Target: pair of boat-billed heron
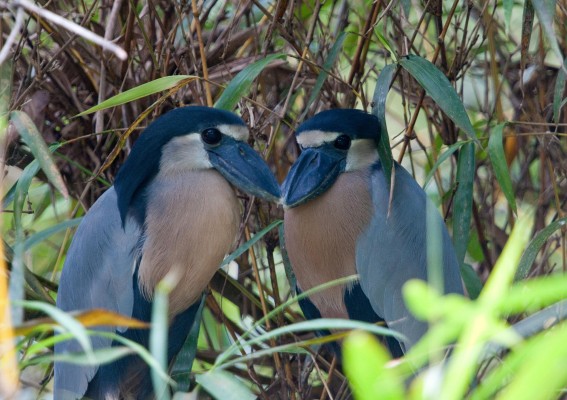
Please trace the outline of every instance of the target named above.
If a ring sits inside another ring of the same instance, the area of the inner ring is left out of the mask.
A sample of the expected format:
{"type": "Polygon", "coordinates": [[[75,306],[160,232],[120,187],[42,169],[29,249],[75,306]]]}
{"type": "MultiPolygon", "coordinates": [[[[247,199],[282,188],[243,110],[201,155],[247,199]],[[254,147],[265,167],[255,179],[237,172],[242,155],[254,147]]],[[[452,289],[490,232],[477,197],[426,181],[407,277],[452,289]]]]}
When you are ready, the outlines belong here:
{"type": "MultiPolygon", "coordinates": [[[[279,185],[268,167],[257,153],[246,143],[250,133],[242,120],[232,113],[205,107],[182,107],[166,113],[148,126],[135,143],[129,156],[117,175],[114,185],[99,198],[85,216],[75,235],[67,255],[59,286],[57,305],[65,311],[98,308],[109,310],[144,321],[151,321],[152,296],[157,283],[171,271],[177,278],[177,284],[169,294],[168,362],[180,351],[194,320],[202,292],[237,239],[241,217],[240,205],[232,185],[250,194],[270,200],[280,199],[279,185]]],[[[144,399],[154,396],[148,367],[138,356],[129,356],[108,364],[83,366],[62,362],[55,362],[55,399],[91,398],[96,399],[144,399]]],[[[148,347],[149,335],[148,329],[123,329],[110,327],[102,330],[116,333],[148,347]]],[[[55,353],[81,352],[81,348],[76,340],[60,342],[55,347],[55,353]]],[[[92,336],[92,346],[96,350],[116,345],[105,336],[92,336]]]]}
{"type": "Polygon", "coordinates": [[[442,267],[445,293],[463,293],[458,262],[449,236],[443,221],[422,189],[404,168],[395,163],[393,195],[378,156],[377,147],[381,125],[376,117],[363,111],[348,109],[338,109],[319,113],[301,125],[295,133],[302,152],[292,167],[282,187],[283,204],[285,208],[284,227],[286,245],[299,290],[305,291],[327,282],[358,273],[359,278],[356,284],[331,287],[299,302],[307,318],[349,318],[373,323],[384,321],[388,327],[403,334],[408,340],[399,342],[391,336],[387,338],[388,347],[394,356],[400,356],[425,333],[428,325],[415,319],[405,306],[402,295],[402,286],[410,279],[427,280],[428,273],[426,221],[437,226],[430,230],[442,234],[442,267]],[[433,210],[434,215],[426,218],[426,209],[433,210]]]}

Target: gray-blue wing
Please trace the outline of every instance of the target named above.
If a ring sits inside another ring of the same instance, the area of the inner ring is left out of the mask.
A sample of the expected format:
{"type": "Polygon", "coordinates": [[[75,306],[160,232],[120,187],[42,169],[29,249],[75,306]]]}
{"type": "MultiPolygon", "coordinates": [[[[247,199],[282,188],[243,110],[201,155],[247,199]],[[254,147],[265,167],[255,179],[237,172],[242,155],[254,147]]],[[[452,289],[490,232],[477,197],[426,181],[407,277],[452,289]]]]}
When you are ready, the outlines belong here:
{"type": "MultiPolygon", "coordinates": [[[[405,169],[396,163],[394,193],[389,216],[388,214],[389,192],[383,170],[380,165],[374,166],[370,181],[374,212],[369,226],[357,242],[356,255],[356,264],[360,279],[360,284],[364,293],[368,297],[375,312],[384,319],[390,328],[404,334],[408,340],[404,343],[405,351],[415,344],[427,330],[427,324],[415,319],[407,309],[403,301],[402,288],[407,281],[414,278],[427,280],[427,253],[426,205],[430,202],[423,190],[405,169]]],[[[459,267],[452,243],[443,220],[436,211],[433,219],[437,225],[436,231],[442,233],[444,285],[445,293],[463,293],[459,267]]],[[[429,208],[435,211],[434,205],[429,208]]]]}
{"type": "MultiPolygon", "coordinates": [[[[139,225],[131,219],[122,227],[115,190],[112,186],[95,203],[85,216],[74,237],[68,252],[60,280],[57,301],[57,306],[64,311],[83,310],[102,308],[128,316],[132,315],[133,299],[133,289],[132,282],[137,250],[141,232],[139,225]]],[[[55,374],[55,398],[81,398],[86,392],[88,384],[97,372],[98,366],[81,366],[57,361],[54,368],[55,374]]],[[[55,353],[80,352],[83,348],[74,340],[60,343],[55,346],[55,353]]],[[[98,349],[111,346],[111,340],[100,337],[91,337],[93,348],[98,349]]],[[[116,328],[106,327],[98,329],[114,332],[116,328]]]]}

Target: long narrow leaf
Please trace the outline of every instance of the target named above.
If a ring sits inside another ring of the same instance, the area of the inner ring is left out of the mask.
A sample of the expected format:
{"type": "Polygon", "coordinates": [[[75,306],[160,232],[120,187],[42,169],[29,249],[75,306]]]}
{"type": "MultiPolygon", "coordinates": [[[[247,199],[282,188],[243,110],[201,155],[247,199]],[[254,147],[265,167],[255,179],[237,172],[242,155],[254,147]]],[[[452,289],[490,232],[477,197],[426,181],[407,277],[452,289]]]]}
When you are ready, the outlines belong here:
{"type": "Polygon", "coordinates": [[[396,68],[396,64],[389,64],[383,68],[377,80],[373,97],[372,114],[376,116],[380,123],[380,135],[378,145],[378,151],[380,159],[386,178],[389,188],[391,181],[391,175],[394,163],[390,145],[389,137],[385,118],[387,94],[388,94],[396,68]]]}
{"type": "Polygon", "coordinates": [[[455,143],[448,147],[446,151],[441,154],[427,175],[424,181],[423,188],[425,189],[433,177],[436,171],[444,161],[446,161],[455,151],[459,150],[462,146],[469,142],[460,141],[455,143]]]}
{"type": "Polygon", "coordinates": [[[562,60],[564,57],[561,51],[555,32],[553,28],[554,24],[554,19],[556,4],[556,0],[530,0],[538,18],[542,29],[552,49],[557,57],[562,60]]]}
{"type": "Polygon", "coordinates": [[[310,107],[317,97],[323,85],[329,74],[330,73],[327,72],[331,70],[339,53],[342,48],[344,41],[348,32],[342,32],[337,39],[330,50],[323,65],[323,67],[317,77],[315,84],[308,100],[304,108],[304,111],[300,120],[304,118],[310,107]]]}
{"type": "Polygon", "coordinates": [[[560,123],[561,108],[564,104],[562,96],[564,92],[567,75],[565,68],[567,68],[567,57],[563,61],[563,68],[559,69],[556,80],[554,89],[553,106],[553,118],[555,123],[560,123]]]}
{"type": "Polygon", "coordinates": [[[58,224],[44,230],[36,233],[30,236],[25,240],[24,245],[24,250],[28,250],[39,243],[42,242],[52,235],[66,229],[78,226],[82,220],[82,217],[64,221],[58,224]]]}
{"type": "Polygon", "coordinates": [[[421,57],[414,55],[410,55],[400,58],[399,64],[414,77],[446,115],[472,139],[476,140],[476,134],[461,100],[447,78],[441,72],[438,68],[429,61],[421,57]]]}
{"type": "Polygon", "coordinates": [[[541,248],[553,233],[567,224],[567,217],[555,221],[550,224],[538,232],[532,239],[522,255],[516,273],[515,280],[520,280],[526,278],[541,248]]]}
{"type": "Polygon", "coordinates": [[[245,252],[257,242],[271,230],[284,222],[281,220],[276,220],[256,234],[249,240],[240,246],[232,253],[227,257],[224,260],[221,265],[222,266],[227,265],[245,252]]]}
{"type": "Polygon", "coordinates": [[[502,139],[503,141],[503,129],[506,124],[499,124],[492,130],[488,144],[488,151],[495,175],[496,178],[513,212],[517,214],[517,209],[512,184],[507,164],[502,139]]]}
{"type": "Polygon", "coordinates": [[[258,397],[232,374],[221,370],[213,370],[203,374],[197,375],[196,380],[212,397],[218,400],[240,400],[255,399],[258,397]]]}
{"type": "Polygon", "coordinates": [[[174,76],[170,76],[162,77],[138,86],[118,94],[87,110],[76,115],[76,117],[87,115],[97,111],[121,105],[144,97],[170,89],[182,83],[188,83],[197,79],[197,76],[187,75],[178,75],[174,76]]]}
{"type": "Polygon", "coordinates": [[[37,128],[31,119],[26,113],[19,111],[12,111],[10,114],[10,120],[13,124],[25,143],[28,145],[32,153],[49,180],[60,193],[66,198],[68,198],[68,193],[62,177],[52,157],[51,152],[37,128]]]}
{"type": "Polygon", "coordinates": [[[461,266],[463,264],[470,236],[470,226],[472,213],[473,187],[475,171],[475,148],[473,143],[468,143],[463,145],[459,154],[457,173],[457,188],[453,202],[453,241],[457,258],[461,266]]]}
{"type": "Polygon", "coordinates": [[[216,108],[227,110],[232,110],[244,94],[248,92],[252,84],[256,78],[269,64],[275,60],[286,58],[285,54],[272,54],[248,66],[237,74],[227,86],[218,100],[215,105],[216,108]]]}

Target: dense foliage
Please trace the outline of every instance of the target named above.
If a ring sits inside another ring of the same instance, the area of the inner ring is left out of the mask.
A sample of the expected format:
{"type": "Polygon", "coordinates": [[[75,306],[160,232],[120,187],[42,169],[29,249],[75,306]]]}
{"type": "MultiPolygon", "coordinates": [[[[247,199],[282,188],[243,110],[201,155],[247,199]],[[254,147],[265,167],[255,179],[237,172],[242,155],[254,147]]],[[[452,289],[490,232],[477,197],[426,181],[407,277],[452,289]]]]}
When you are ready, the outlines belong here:
{"type": "MultiPolygon", "coordinates": [[[[73,335],[87,339],[88,331],[72,317],[53,309],[58,278],[73,231],[83,214],[111,183],[140,130],[158,115],[171,108],[191,104],[215,105],[238,112],[251,127],[252,144],[265,158],[281,182],[299,151],[292,134],[299,123],[320,110],[352,106],[376,113],[384,121],[381,160],[396,159],[422,184],[445,218],[462,264],[462,274],[470,298],[439,296],[434,289],[414,281],[405,288],[411,310],[431,323],[431,332],[405,357],[394,363],[374,339],[358,331],[346,339],[343,366],[327,352],[319,350],[314,323],[299,325],[303,318],[288,278],[289,268],[279,249],[282,208],[242,196],[244,208],[240,245],[211,282],[203,311],[200,336],[191,338],[170,374],[180,390],[197,387],[217,398],[307,399],[324,398],[386,398],[559,398],[567,384],[566,277],[567,126],[564,58],[567,52],[566,0],[440,0],[214,1],[109,0],[0,2],[2,36],[0,100],[4,156],[2,234],[7,273],[0,269],[0,397],[50,393],[53,342],[73,335]],[[125,58],[84,38],[79,25],[123,49],[125,58]],[[457,343],[448,359],[443,350],[451,343],[457,343]],[[415,378],[411,373],[416,367],[423,371],[415,378]],[[193,373],[186,372],[194,356],[193,373]],[[65,19],[58,22],[47,10],[65,19]],[[88,109],[103,103],[98,112],[88,109]],[[190,348],[197,341],[196,355],[190,348]]],[[[86,327],[111,321],[114,317],[90,313],[78,318],[86,327]]],[[[118,357],[125,353],[118,351],[93,357],[118,357]]],[[[331,321],[333,327],[351,327],[346,323],[331,321]]],[[[161,376],[159,363],[155,363],[156,378],[161,376]]]]}

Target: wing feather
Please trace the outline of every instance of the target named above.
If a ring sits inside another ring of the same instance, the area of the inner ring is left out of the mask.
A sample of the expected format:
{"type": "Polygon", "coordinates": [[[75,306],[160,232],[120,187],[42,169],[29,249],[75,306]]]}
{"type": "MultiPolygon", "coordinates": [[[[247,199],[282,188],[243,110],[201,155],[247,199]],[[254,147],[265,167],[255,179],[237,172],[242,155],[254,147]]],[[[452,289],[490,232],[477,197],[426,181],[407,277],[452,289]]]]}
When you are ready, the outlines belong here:
{"type": "MultiPolygon", "coordinates": [[[[83,310],[102,308],[128,316],[132,316],[133,298],[132,280],[141,232],[140,226],[132,219],[128,219],[124,228],[121,222],[115,189],[111,186],[95,203],[85,216],[76,233],[69,249],[61,277],[58,291],[57,306],[64,311],[83,310]]],[[[58,361],[55,365],[55,398],[80,398],[85,394],[89,383],[97,372],[99,366],[82,366],[58,361]]],[[[72,352],[80,352],[81,348],[77,341],[71,340],[59,343],[55,347],[56,354],[72,352]]],[[[91,337],[93,348],[97,349],[111,346],[111,339],[99,337],[91,337]]],[[[113,332],[117,330],[112,327],[97,328],[113,332]]]]}
{"type": "MultiPolygon", "coordinates": [[[[386,321],[389,327],[405,335],[408,339],[404,346],[406,350],[416,343],[427,330],[427,324],[414,318],[405,306],[402,295],[402,287],[409,279],[418,279],[427,280],[427,254],[426,205],[430,201],[423,190],[405,169],[399,165],[395,164],[395,184],[392,204],[388,215],[389,192],[383,170],[378,163],[373,169],[370,183],[374,208],[374,213],[369,225],[357,242],[356,261],[361,286],[376,313],[386,321]]],[[[442,232],[444,284],[445,293],[463,293],[459,268],[450,237],[441,216],[436,212],[434,219],[440,226],[437,231],[442,232]]]]}

